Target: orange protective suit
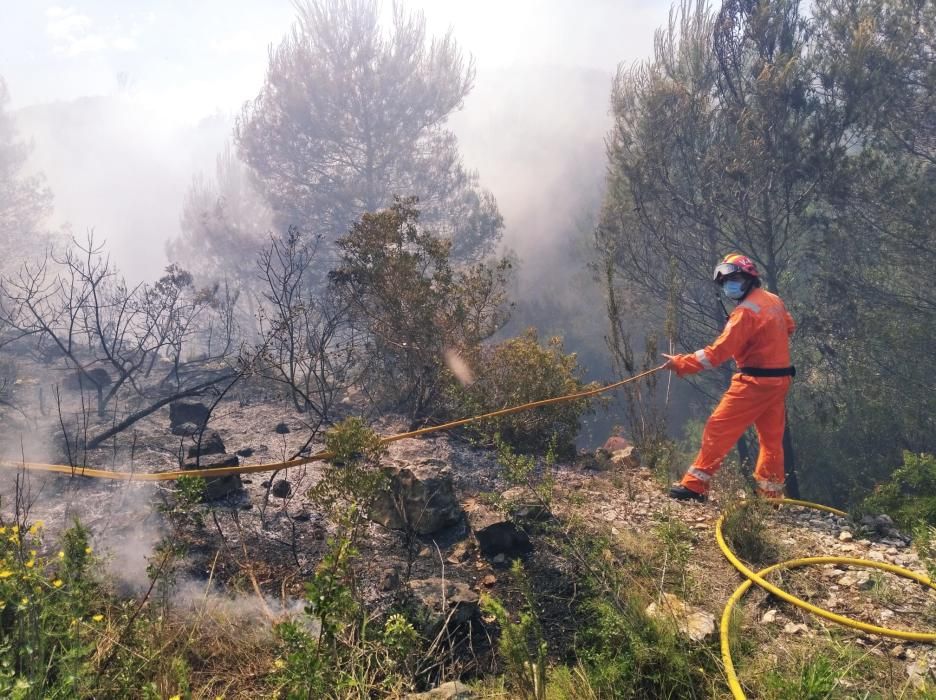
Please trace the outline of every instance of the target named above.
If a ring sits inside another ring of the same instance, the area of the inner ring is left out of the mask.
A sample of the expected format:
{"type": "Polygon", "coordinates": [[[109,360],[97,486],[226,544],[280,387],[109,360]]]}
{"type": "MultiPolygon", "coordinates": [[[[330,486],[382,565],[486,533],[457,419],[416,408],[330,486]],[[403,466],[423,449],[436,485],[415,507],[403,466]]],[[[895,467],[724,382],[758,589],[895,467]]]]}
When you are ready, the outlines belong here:
{"type": "MultiPolygon", "coordinates": [[[[731,384],[706,424],[699,453],[681,481],[683,487],[704,495],[712,477],[720,467],[723,459],[750,425],[755,425],[761,450],[754,470],[759,494],[768,497],[782,497],[784,481],[784,459],[782,443],[785,419],[785,398],[792,380],[791,376],[753,377],[739,372],[733,375],[731,384]]],[[[713,368],[733,357],[739,368],[778,369],[791,367],[789,339],[795,329],[795,324],[779,296],[755,287],[732,312],[722,334],[709,346],[697,352],[674,357],[671,365],[680,377],[713,368]]]]}

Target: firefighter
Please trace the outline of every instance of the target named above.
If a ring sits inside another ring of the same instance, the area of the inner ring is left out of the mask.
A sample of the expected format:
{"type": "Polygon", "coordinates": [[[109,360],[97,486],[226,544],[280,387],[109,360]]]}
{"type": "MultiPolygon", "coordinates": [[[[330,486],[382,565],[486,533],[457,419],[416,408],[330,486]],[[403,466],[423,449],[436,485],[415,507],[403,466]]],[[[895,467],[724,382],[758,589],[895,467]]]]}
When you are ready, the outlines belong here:
{"type": "Polygon", "coordinates": [[[758,495],[767,498],[782,498],[784,482],[784,459],[782,442],[785,422],[785,399],[796,371],[790,360],[789,339],[796,327],[793,320],[779,297],[761,288],[760,275],[754,263],[745,255],[729,254],[714,269],[714,280],[726,297],[736,304],[721,335],[710,345],[693,353],[680,355],[666,355],[665,367],[676,372],[680,377],[715,368],[732,357],[738,366],[730,385],[705,425],[700,451],[680,482],[670,489],[669,496],[676,499],[704,501],[712,478],[726,456],[749,426],[755,425],[760,449],[754,473],[758,495]]]}

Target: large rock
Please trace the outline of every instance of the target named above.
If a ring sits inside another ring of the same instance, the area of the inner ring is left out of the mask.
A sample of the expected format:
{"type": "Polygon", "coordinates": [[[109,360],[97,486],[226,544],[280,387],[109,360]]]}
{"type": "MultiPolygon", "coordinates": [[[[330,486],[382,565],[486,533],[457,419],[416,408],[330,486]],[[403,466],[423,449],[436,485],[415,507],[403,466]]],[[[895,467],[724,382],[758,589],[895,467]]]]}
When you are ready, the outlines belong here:
{"type": "Polygon", "coordinates": [[[204,404],[200,402],[181,400],[170,403],[170,429],[176,434],[174,429],[186,423],[190,423],[194,424],[199,428],[207,422],[210,414],[209,408],[204,404]]]}
{"type": "Polygon", "coordinates": [[[464,583],[441,578],[409,580],[408,585],[411,595],[412,621],[428,639],[434,639],[443,628],[447,628],[451,631],[476,617],[479,609],[479,596],[464,583]]]}
{"type": "Polygon", "coordinates": [[[193,458],[197,456],[202,456],[220,454],[225,454],[226,450],[225,446],[220,436],[217,432],[213,431],[203,435],[200,447],[197,445],[191,445],[188,449],[188,457],[193,458]]]}
{"type": "MultiPolygon", "coordinates": [[[[229,474],[222,476],[205,478],[205,490],[203,498],[206,501],[216,501],[242,492],[243,485],[239,474],[229,474]]],[[[237,455],[224,454],[217,457],[213,457],[207,461],[211,463],[197,465],[193,462],[186,463],[183,468],[188,470],[230,467],[238,466],[239,462],[237,455]]]]}
{"type": "Polygon", "coordinates": [[[439,460],[426,460],[406,466],[390,466],[384,468],[389,477],[389,489],[379,496],[370,513],[371,519],[391,529],[406,529],[410,527],[419,535],[431,534],[462,521],[463,511],[455,496],[451,476],[439,460]]]}
{"type": "Polygon", "coordinates": [[[423,693],[411,693],[406,696],[406,700],[476,700],[480,697],[474,693],[469,687],[458,681],[451,681],[441,685],[434,689],[423,693]]]}
{"type": "Polygon", "coordinates": [[[96,391],[99,387],[103,389],[111,384],[112,380],[108,372],[102,368],[94,368],[89,370],[85,374],[79,371],[73,372],[66,376],[63,382],[63,389],[75,391],[80,390],[89,391],[87,390],[96,391]]]}

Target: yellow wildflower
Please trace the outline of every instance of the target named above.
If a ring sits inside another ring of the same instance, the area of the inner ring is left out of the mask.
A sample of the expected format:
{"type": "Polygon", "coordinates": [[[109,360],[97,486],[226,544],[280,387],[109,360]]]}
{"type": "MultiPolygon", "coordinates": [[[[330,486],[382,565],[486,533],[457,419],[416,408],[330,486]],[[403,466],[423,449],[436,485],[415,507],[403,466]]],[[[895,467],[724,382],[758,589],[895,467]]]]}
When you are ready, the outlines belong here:
{"type": "Polygon", "coordinates": [[[35,563],[34,559],[29,559],[24,565],[25,567],[30,569],[34,567],[34,563],[35,563]]]}
{"type": "Polygon", "coordinates": [[[29,602],[29,598],[25,596],[23,597],[22,598],[20,604],[24,606],[28,604],[29,602]]]}
{"type": "Polygon", "coordinates": [[[58,553],[58,558],[60,559],[64,559],[65,555],[64,551],[62,550],[61,549],[58,553]]]}
{"type": "Polygon", "coordinates": [[[13,575],[13,572],[7,569],[3,569],[5,570],[0,571],[0,579],[3,579],[8,578],[13,575]]]}
{"type": "Polygon", "coordinates": [[[91,554],[93,550],[92,547],[89,546],[84,549],[85,554],[91,554]]]}
{"type": "Polygon", "coordinates": [[[35,534],[44,526],[44,522],[42,520],[38,520],[28,530],[29,534],[35,534]]]}
{"type": "Polygon", "coordinates": [[[92,617],[93,622],[101,622],[104,618],[105,617],[101,614],[97,614],[92,617]]]}
{"type": "Polygon", "coordinates": [[[53,587],[58,588],[59,588],[63,585],[63,581],[60,579],[55,579],[52,583],[53,587]]]}
{"type": "Polygon", "coordinates": [[[280,669],[284,668],[286,665],[285,661],[282,659],[276,659],[273,664],[275,668],[280,669]]]}
{"type": "Polygon", "coordinates": [[[3,526],[1,527],[0,528],[0,535],[5,534],[6,532],[6,528],[7,527],[3,526]]]}
{"type": "Polygon", "coordinates": [[[177,695],[172,696],[167,700],[181,700],[181,696],[177,694],[177,695]]]}

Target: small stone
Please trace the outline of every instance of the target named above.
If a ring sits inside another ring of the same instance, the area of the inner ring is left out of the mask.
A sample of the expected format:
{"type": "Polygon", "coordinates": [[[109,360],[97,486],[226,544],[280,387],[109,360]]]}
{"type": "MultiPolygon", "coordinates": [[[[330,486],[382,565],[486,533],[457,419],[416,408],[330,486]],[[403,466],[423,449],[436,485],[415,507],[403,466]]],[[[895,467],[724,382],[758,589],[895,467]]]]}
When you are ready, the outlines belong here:
{"type": "Polygon", "coordinates": [[[500,565],[506,563],[506,558],[503,553],[499,553],[492,558],[492,563],[500,565]]]}
{"type": "Polygon", "coordinates": [[[775,622],[778,614],[778,610],[774,609],[770,609],[763,615],[761,619],[761,623],[771,623],[775,622]]]}
{"type": "Polygon", "coordinates": [[[399,588],[401,583],[400,573],[399,570],[394,567],[385,570],[382,575],[380,587],[382,591],[387,592],[395,590],[399,588]]]}
{"type": "Polygon", "coordinates": [[[484,576],[482,580],[482,585],[489,587],[493,586],[496,582],[496,578],[493,574],[489,574],[484,576]]]}
{"type": "Polygon", "coordinates": [[[784,627],[784,633],[789,635],[804,634],[808,633],[809,629],[806,624],[798,623],[800,624],[789,622],[784,627]]]}
{"type": "Polygon", "coordinates": [[[853,539],[853,534],[847,530],[843,530],[839,535],[839,540],[843,542],[851,542],[853,539]]]}
{"type": "Polygon", "coordinates": [[[902,659],[906,658],[907,650],[903,645],[897,645],[888,653],[890,657],[898,659],[902,659]]]}
{"type": "Polygon", "coordinates": [[[886,554],[891,556],[895,556],[899,554],[898,550],[894,547],[890,547],[887,551],[886,549],[886,554]]]}

